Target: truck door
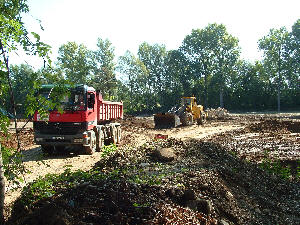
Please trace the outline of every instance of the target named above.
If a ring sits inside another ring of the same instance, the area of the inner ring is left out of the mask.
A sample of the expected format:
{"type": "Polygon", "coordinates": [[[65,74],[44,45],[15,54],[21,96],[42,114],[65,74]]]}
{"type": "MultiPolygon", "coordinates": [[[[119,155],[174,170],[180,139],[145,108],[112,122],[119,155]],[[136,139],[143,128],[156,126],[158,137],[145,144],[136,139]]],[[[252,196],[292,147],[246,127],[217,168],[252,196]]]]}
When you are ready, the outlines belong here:
{"type": "Polygon", "coordinates": [[[93,127],[93,126],[97,125],[97,113],[96,115],[97,110],[95,102],[95,93],[91,92],[88,92],[87,95],[87,118],[89,126],[89,129],[92,129],[93,127]]]}

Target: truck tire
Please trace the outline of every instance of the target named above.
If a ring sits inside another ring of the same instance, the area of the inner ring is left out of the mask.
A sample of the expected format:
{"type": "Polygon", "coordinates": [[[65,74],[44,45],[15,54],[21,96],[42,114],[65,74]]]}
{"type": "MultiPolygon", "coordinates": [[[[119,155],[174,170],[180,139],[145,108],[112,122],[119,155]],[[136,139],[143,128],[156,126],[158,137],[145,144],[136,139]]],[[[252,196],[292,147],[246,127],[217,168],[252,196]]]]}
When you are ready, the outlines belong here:
{"type": "Polygon", "coordinates": [[[102,129],[99,129],[98,131],[97,138],[98,136],[97,140],[96,151],[99,152],[100,152],[104,145],[104,133],[102,129]]]}
{"type": "Polygon", "coordinates": [[[120,144],[122,136],[121,134],[122,132],[121,126],[118,126],[117,129],[117,144],[120,144]]]}
{"type": "Polygon", "coordinates": [[[83,146],[84,148],[84,152],[89,155],[92,155],[96,150],[96,139],[95,132],[90,132],[90,145],[88,146],[83,146]]]}
{"type": "Polygon", "coordinates": [[[113,126],[111,126],[111,133],[110,131],[111,135],[110,140],[110,144],[117,144],[117,135],[118,137],[117,131],[117,127],[113,126]]]}
{"type": "Polygon", "coordinates": [[[201,118],[197,119],[197,124],[199,125],[203,125],[204,124],[206,120],[206,116],[205,113],[201,113],[200,117],[201,118]]]}
{"type": "Polygon", "coordinates": [[[48,145],[41,145],[41,149],[44,154],[49,155],[53,155],[54,151],[54,146],[48,145]]]}
{"type": "Polygon", "coordinates": [[[184,112],[181,118],[181,122],[184,126],[188,126],[192,125],[194,121],[193,120],[193,116],[192,114],[188,112],[184,112]]]}

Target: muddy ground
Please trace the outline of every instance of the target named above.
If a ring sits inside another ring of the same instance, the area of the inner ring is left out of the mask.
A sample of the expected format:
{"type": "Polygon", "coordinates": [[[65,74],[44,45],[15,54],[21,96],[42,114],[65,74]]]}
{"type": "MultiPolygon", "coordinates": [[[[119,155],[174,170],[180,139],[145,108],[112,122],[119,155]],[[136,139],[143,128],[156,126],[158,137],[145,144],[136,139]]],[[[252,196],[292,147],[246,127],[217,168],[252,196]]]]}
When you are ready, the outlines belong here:
{"type": "MultiPolygon", "coordinates": [[[[57,224],[57,221],[40,221],[45,218],[44,211],[53,208],[61,210],[52,213],[59,214],[61,224],[246,224],[300,224],[300,185],[297,176],[299,172],[300,148],[300,124],[298,115],[285,115],[281,118],[277,115],[239,115],[235,114],[220,120],[210,120],[201,126],[180,127],[171,129],[154,130],[153,117],[127,117],[122,121],[123,133],[123,140],[117,152],[109,158],[103,159],[100,152],[90,156],[73,153],[50,156],[43,156],[39,146],[34,145],[32,131],[30,127],[26,129],[21,137],[24,149],[23,156],[24,167],[32,172],[24,175],[25,181],[21,186],[25,186],[30,182],[49,173],[63,173],[67,167],[74,171],[78,169],[87,170],[99,167],[105,171],[133,166],[138,174],[142,172],[141,176],[157,174],[161,177],[158,183],[150,184],[145,182],[138,185],[130,181],[133,174],[126,174],[116,181],[109,179],[105,182],[86,184],[82,189],[80,185],[68,191],[52,198],[50,204],[48,199],[29,210],[21,210],[16,207],[12,220],[12,224],[17,221],[21,224],[42,224],[57,224]],[[152,155],[152,151],[159,146],[172,148],[176,157],[172,162],[161,162],[152,155]],[[282,178],[285,174],[262,170],[260,164],[266,165],[272,161],[276,161],[283,168],[288,168],[287,178],[282,178]],[[78,203],[77,207],[70,206],[66,199],[76,199],[78,203]],[[169,136],[166,140],[154,141],[157,134],[169,136]],[[84,200],[87,195],[91,201],[84,200]],[[96,204],[94,199],[101,199],[96,204]],[[112,202],[118,206],[111,206],[112,202]],[[118,197],[111,193],[117,193],[118,197]]],[[[13,203],[21,194],[21,188],[13,190],[12,185],[8,185],[5,202],[8,217],[13,203]]],[[[15,146],[15,140],[3,143],[9,146],[15,146]]]]}

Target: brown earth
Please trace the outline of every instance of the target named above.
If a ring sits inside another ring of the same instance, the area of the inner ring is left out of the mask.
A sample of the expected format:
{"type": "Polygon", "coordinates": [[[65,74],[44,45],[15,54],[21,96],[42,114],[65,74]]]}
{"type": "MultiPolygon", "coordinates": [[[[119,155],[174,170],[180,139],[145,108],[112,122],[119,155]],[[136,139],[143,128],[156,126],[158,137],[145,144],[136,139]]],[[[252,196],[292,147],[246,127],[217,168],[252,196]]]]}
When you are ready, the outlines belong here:
{"type": "MultiPolygon", "coordinates": [[[[281,119],[276,116],[248,115],[232,115],[225,120],[209,121],[203,126],[194,125],[189,127],[155,130],[152,117],[127,117],[122,121],[123,133],[123,140],[119,150],[108,158],[101,157],[101,153],[96,153],[92,156],[72,154],[47,157],[43,156],[39,147],[32,145],[32,130],[27,130],[22,137],[26,144],[32,146],[24,152],[24,166],[32,172],[24,175],[26,182],[22,186],[48,173],[63,173],[66,168],[88,170],[95,168],[100,168],[105,172],[120,168],[135,167],[134,171],[141,176],[148,176],[160,175],[160,182],[156,184],[128,182],[134,174],[127,174],[117,180],[112,178],[102,181],[80,184],[51,198],[39,202],[30,209],[15,207],[11,223],[28,224],[218,224],[300,224],[300,185],[297,176],[300,157],[300,138],[299,134],[300,122],[289,118],[281,119]],[[264,171],[256,165],[266,159],[266,155],[272,160],[279,160],[280,165],[286,168],[290,165],[292,177],[284,180],[278,176],[264,171]],[[173,148],[177,158],[171,162],[159,164],[151,155],[152,150],[158,146],[173,148]],[[153,141],[157,134],[169,136],[167,140],[153,141]],[[201,201],[211,206],[211,212],[207,213],[207,207],[199,206],[201,201]],[[187,193],[192,193],[192,197],[186,198],[187,193]],[[42,221],[49,217],[53,219],[42,221]]],[[[20,193],[20,189],[13,191],[8,185],[5,203],[8,210],[20,193]]],[[[16,142],[7,142],[7,146],[13,146],[16,142]]]]}

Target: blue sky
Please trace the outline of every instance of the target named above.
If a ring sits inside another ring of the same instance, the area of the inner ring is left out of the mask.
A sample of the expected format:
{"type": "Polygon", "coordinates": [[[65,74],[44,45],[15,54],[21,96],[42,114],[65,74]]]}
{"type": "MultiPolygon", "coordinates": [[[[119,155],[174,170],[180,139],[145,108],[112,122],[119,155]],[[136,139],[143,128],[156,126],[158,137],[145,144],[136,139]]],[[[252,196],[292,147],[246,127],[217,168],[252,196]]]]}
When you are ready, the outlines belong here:
{"type": "MultiPolygon", "coordinates": [[[[203,28],[210,23],[223,23],[227,28],[228,32],[239,39],[243,58],[252,61],[260,58],[260,54],[257,48],[257,41],[269,32],[270,28],[278,28],[284,26],[289,30],[296,20],[300,18],[300,0],[211,0],[207,1],[201,0],[83,0],[28,0],[30,11],[24,18],[26,25],[30,31],[34,31],[40,34],[43,41],[52,46],[52,59],[56,59],[59,46],[69,41],[85,44],[90,49],[96,49],[96,38],[109,39],[115,48],[115,56],[122,56],[127,49],[136,54],[139,45],[143,42],[165,44],[168,50],[177,49],[181,44],[185,36],[189,34],[194,29],[203,28]],[[40,19],[45,30],[41,31],[36,19],[40,19]]],[[[37,69],[42,64],[42,60],[26,57],[20,53],[19,56],[13,56],[11,62],[18,64],[26,61],[37,69]]]]}

